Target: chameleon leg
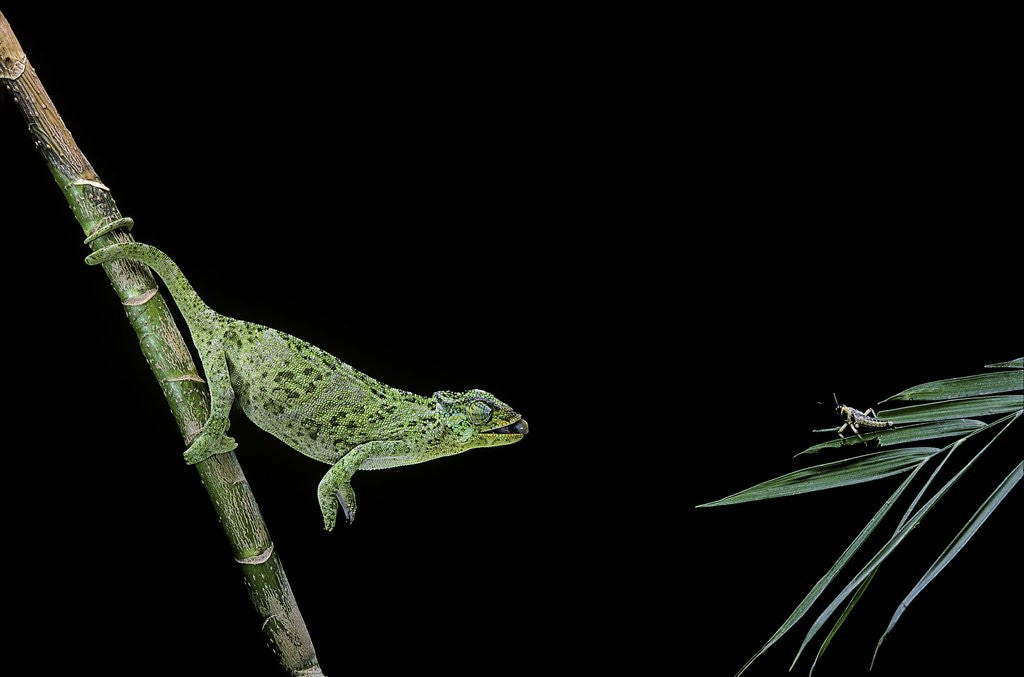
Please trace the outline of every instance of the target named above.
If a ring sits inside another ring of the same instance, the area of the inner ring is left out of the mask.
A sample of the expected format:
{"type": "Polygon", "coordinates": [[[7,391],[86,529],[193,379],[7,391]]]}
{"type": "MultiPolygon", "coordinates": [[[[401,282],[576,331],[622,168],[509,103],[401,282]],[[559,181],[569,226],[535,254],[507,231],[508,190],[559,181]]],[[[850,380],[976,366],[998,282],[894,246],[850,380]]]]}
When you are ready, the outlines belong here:
{"type": "Polygon", "coordinates": [[[406,443],[398,441],[372,441],[357,446],[349,451],[325,474],[318,487],[318,496],[326,530],[331,532],[335,527],[338,509],[342,509],[347,523],[352,524],[356,511],[356,503],[355,494],[350,483],[351,476],[369,460],[389,458],[398,459],[409,453],[409,448],[406,443]]]}
{"type": "Polygon", "coordinates": [[[318,497],[326,531],[332,531],[335,527],[339,506],[343,511],[346,522],[350,525],[354,518],[356,507],[355,494],[349,482],[354,471],[349,468],[348,458],[344,457],[334,465],[324,476],[318,486],[318,497]]]}
{"type": "Polygon", "coordinates": [[[210,391],[211,403],[211,412],[202,431],[185,452],[184,456],[187,463],[194,464],[203,461],[213,455],[233,451],[237,446],[236,440],[224,434],[230,425],[229,416],[234,396],[230,383],[225,353],[219,346],[213,346],[210,350],[202,351],[201,357],[210,391]]]}

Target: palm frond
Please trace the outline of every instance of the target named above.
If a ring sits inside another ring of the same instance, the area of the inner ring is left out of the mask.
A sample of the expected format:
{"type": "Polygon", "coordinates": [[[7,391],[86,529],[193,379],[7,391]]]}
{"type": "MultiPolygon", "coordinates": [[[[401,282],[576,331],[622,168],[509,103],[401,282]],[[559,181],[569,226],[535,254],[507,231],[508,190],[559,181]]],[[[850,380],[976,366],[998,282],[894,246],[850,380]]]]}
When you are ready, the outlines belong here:
{"type": "MultiPolygon", "coordinates": [[[[972,419],[952,419],[921,424],[912,424],[901,427],[863,433],[861,437],[853,436],[832,439],[812,446],[800,452],[796,456],[814,454],[824,449],[874,443],[880,446],[890,446],[925,440],[956,436],[986,425],[983,421],[972,419]]],[[[837,427],[828,431],[835,432],[837,427]]]]}
{"type": "Polygon", "coordinates": [[[1024,395],[994,395],[942,401],[877,411],[878,418],[898,424],[934,421],[977,416],[984,416],[1008,413],[1024,408],[1024,395]]]}
{"type": "Polygon", "coordinates": [[[700,508],[721,506],[795,495],[841,487],[881,479],[914,469],[941,449],[932,447],[913,447],[896,450],[874,453],[813,466],[777,477],[718,500],[696,506],[700,508]]]}
{"type": "Polygon", "coordinates": [[[1024,477],[1024,462],[1016,466],[982,504],[970,519],[899,605],[893,615],[889,624],[877,643],[871,665],[873,666],[882,643],[883,643],[909,605],[920,593],[960,551],[1010,492],[1024,477]]]}
{"type": "MultiPolygon", "coordinates": [[[[1020,412],[1002,419],[992,424],[1005,423],[996,435],[926,502],[907,521],[876,553],[854,578],[835,596],[833,600],[818,617],[808,631],[790,667],[794,666],[807,645],[841,604],[887,559],[935,505],[1006,429],[1015,420],[1020,416],[1020,412]]],[[[952,444],[952,450],[965,441],[966,437],[952,444]]]]}
{"type": "Polygon", "coordinates": [[[1024,357],[1020,357],[1013,360],[1006,361],[1004,362],[985,365],[986,368],[1024,368],[1024,357]]]}
{"type": "MultiPolygon", "coordinates": [[[[862,582],[826,637],[821,644],[810,669],[809,674],[813,674],[814,669],[818,661],[823,655],[834,637],[842,626],[869,586],[877,573],[877,568],[867,579],[862,582]]],[[[937,465],[906,509],[895,530],[894,535],[903,527],[910,518],[933,482],[940,473],[947,462],[960,445],[956,443],[947,446],[948,451],[937,465]]]]}
{"type": "Polygon", "coordinates": [[[925,463],[920,463],[884,503],[828,571],[810,590],[773,635],[747,662],[737,673],[738,677],[760,656],[790,630],[808,611],[826,588],[835,578],[871,535],[918,473],[925,463]]]}
{"type": "MultiPolygon", "coordinates": [[[[794,666],[805,648],[843,603],[847,602],[819,647],[811,668],[811,672],[870,584],[877,570],[935,505],[1000,436],[1024,411],[1024,357],[985,366],[1003,370],[929,382],[902,391],[882,401],[910,401],[916,404],[879,411],[878,418],[897,424],[894,428],[864,433],[860,436],[826,440],[799,452],[797,456],[856,445],[894,447],[924,440],[957,437],[941,450],[933,447],[899,447],[811,466],[779,476],[699,507],[716,507],[825,490],[881,479],[903,473],[910,473],[823,576],[810,590],[771,637],[739,670],[738,676],[799,622],[870,537],[931,457],[942,454],[942,458],[905,511],[894,532],[820,614],[808,630],[793,662],[794,666]],[[926,499],[929,488],[955,451],[976,435],[998,427],[998,432],[942,486],[926,499]],[[975,418],[1005,415],[989,422],[975,418]]],[[[986,500],[902,602],[879,641],[880,647],[909,604],[956,555],[1020,480],[1024,465],[1020,463],[986,500]]],[[[836,432],[836,427],[815,432],[836,432]]]]}
{"type": "Polygon", "coordinates": [[[909,388],[882,401],[886,402],[894,400],[914,401],[943,400],[1013,392],[1024,390],[1024,370],[1011,370],[990,372],[964,377],[934,381],[909,388]]]}

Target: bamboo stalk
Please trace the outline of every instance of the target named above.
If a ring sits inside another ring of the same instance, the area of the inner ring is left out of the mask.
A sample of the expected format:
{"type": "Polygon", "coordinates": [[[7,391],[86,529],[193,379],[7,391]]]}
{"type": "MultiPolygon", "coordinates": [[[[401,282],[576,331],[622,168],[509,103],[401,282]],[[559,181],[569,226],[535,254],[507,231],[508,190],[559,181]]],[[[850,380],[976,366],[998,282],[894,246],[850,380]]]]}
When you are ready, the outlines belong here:
{"type": "MultiPolygon", "coordinates": [[[[322,675],[310,637],[254,497],[234,453],[219,454],[196,466],[241,568],[252,601],[261,617],[263,630],[282,666],[292,675],[306,677],[322,675]]],[[[73,139],[28,60],[5,17],[0,12],[0,77],[24,116],[34,141],[87,236],[122,218],[112,196],[73,139]]],[[[187,347],[149,270],[136,262],[117,261],[103,266],[138,338],[143,353],[166,398],[187,446],[201,431],[209,413],[209,397],[187,347]]],[[[132,239],[124,227],[99,236],[90,242],[93,249],[132,239]]]]}

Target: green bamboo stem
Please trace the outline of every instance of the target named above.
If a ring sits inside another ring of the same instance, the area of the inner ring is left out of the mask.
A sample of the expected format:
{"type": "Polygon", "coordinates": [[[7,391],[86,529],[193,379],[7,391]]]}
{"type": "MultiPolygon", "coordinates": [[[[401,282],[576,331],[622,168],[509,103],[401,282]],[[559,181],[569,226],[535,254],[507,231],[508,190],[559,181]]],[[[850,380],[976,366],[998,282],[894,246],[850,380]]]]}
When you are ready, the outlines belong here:
{"type": "MultiPolygon", "coordinates": [[[[253,495],[234,453],[224,453],[210,458],[196,467],[239,562],[251,598],[262,620],[263,630],[282,666],[292,675],[310,677],[322,675],[312,642],[253,495]]],[[[12,94],[27,123],[34,141],[87,236],[122,217],[109,190],[102,182],[68,131],[28,60],[5,17],[0,12],[0,80],[12,94]]],[[[187,347],[149,270],[133,261],[117,261],[103,266],[140,341],[141,349],[168,402],[187,445],[200,433],[209,413],[208,394],[187,347]]],[[[118,229],[90,241],[94,250],[113,243],[132,241],[126,229],[118,229]]]]}

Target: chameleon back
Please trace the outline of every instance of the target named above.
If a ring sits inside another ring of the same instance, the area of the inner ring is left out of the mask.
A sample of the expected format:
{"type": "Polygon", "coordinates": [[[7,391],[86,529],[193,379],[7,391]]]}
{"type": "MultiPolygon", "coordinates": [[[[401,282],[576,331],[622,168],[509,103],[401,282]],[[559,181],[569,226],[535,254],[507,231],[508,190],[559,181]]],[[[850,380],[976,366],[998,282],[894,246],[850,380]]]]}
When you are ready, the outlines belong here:
{"type": "Polygon", "coordinates": [[[248,417],[261,428],[307,456],[332,465],[354,447],[368,441],[368,431],[398,439],[422,426],[405,411],[398,415],[392,402],[396,396],[423,415],[431,413],[425,398],[394,389],[360,372],[316,346],[280,331],[252,323],[224,318],[226,324],[223,338],[232,386],[237,402],[248,417]]]}
{"type": "Polygon", "coordinates": [[[519,414],[490,394],[476,389],[462,392],[439,391],[430,399],[382,384],[313,345],[282,332],[257,324],[233,319],[216,313],[198,296],[177,265],[159,249],[137,242],[115,244],[92,253],[86,260],[92,265],[130,258],[147,264],[161,276],[185,319],[202,363],[210,393],[210,413],[200,433],[191,442],[183,455],[188,464],[200,463],[214,455],[233,451],[238,443],[227,434],[231,404],[234,400],[254,423],[301,453],[332,466],[318,485],[318,498],[327,531],[334,528],[340,508],[349,522],[356,512],[355,494],[349,479],[359,469],[379,469],[414,464],[476,448],[507,445],[521,440],[529,430],[519,414]]]}

